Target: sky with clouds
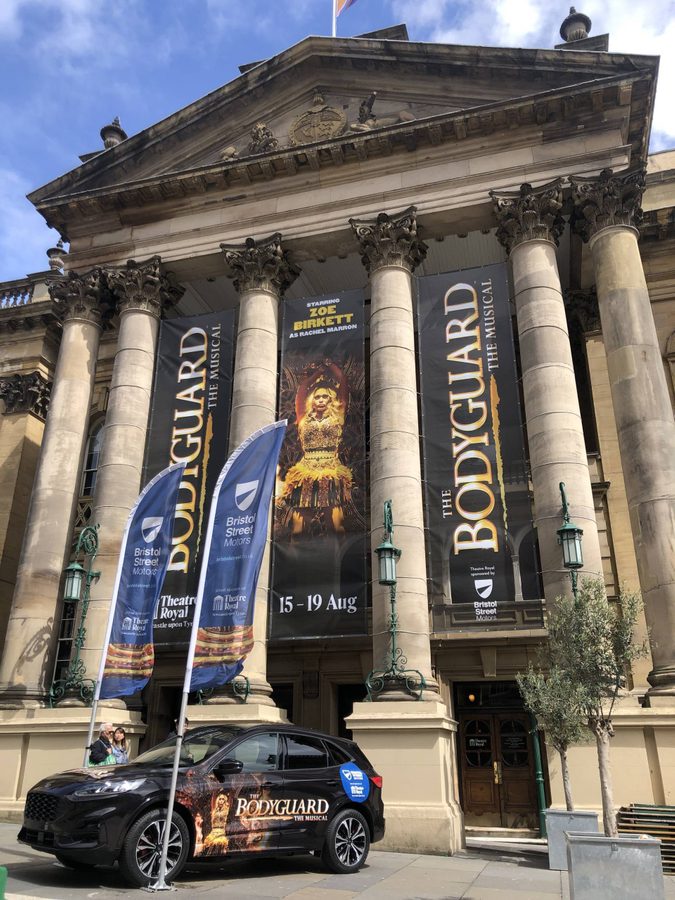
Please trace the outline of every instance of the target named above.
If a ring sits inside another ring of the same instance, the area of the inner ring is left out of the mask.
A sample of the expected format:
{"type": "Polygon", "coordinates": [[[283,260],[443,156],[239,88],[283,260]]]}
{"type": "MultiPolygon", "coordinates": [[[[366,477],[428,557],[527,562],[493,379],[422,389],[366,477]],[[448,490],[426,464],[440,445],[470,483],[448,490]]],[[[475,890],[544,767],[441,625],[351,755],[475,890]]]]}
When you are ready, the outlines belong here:
{"type": "MultiPolygon", "coordinates": [[[[269,57],[311,34],[330,35],[332,0],[0,0],[0,51],[3,61],[3,87],[0,105],[0,281],[16,279],[48,267],[44,251],[58,239],[26,199],[25,194],[78,165],[78,155],[100,148],[99,129],[117,115],[130,136],[238,76],[238,64],[269,57]]],[[[478,45],[549,48],[560,42],[559,29],[570,4],[537,0],[360,0],[339,17],[338,34],[346,37],[405,21],[412,40],[478,45]]],[[[610,50],[662,56],[651,151],[675,147],[675,120],[672,116],[675,92],[675,0],[582,0],[576,7],[592,19],[594,35],[610,32],[610,50]]]]}

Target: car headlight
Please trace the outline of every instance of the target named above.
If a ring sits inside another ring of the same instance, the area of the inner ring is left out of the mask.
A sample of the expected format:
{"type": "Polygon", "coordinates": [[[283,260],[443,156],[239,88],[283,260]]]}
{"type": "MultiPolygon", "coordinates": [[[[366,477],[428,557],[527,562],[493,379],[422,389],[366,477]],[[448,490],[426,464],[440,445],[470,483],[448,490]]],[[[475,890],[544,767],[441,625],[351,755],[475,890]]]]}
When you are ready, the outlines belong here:
{"type": "Polygon", "coordinates": [[[120,780],[111,781],[107,780],[94,782],[83,786],[74,791],[72,795],[76,797],[106,794],[122,793],[132,791],[140,787],[145,779],[139,778],[140,779],[120,780]]]}

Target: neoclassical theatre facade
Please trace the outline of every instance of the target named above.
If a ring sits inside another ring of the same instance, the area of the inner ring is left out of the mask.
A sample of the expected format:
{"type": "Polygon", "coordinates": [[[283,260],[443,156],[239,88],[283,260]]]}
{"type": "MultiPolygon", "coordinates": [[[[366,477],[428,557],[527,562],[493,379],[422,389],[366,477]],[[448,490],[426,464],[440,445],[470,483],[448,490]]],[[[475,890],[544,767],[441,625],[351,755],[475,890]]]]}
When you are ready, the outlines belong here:
{"type": "MultiPolygon", "coordinates": [[[[99,716],[125,725],[137,749],[164,738],[177,711],[205,510],[214,478],[231,450],[260,426],[287,417],[270,537],[255,596],[254,645],[237,686],[190,699],[189,722],[285,722],[354,735],[384,777],[389,847],[447,852],[462,845],[467,827],[537,828],[536,747],[514,680],[546,640],[546,609],[572,587],[556,535],[563,522],[562,482],[571,519],[583,529],[583,575],[604,577],[609,603],[617,605],[621,584],[641,591],[645,606],[638,637],[650,636],[650,656],[635,664],[616,712],[612,750],[616,803],[675,803],[675,152],[647,154],[659,59],[608,52],[607,36],[590,37],[578,15],[555,50],[497,49],[415,43],[402,26],[352,39],[310,37],[270,59],[242,67],[238,78],[132,138],[116,120],[101,131],[104,146],[81,157],[81,165],[29,195],[32,203],[69,246],[50,249],[50,269],[0,287],[0,811],[17,816],[30,785],[52,770],[80,764],[89,716],[88,691],[98,669],[124,525],[145,481],[172,460],[187,462],[176,515],[172,562],[157,610],[155,674],[141,695],[103,705],[99,716]],[[382,541],[384,505],[390,499],[398,560],[396,598],[400,678],[391,678],[390,586],[380,584],[374,550],[382,541]],[[83,527],[97,526],[98,548],[88,602],[64,600],[64,572],[83,527]]],[[[571,752],[577,804],[600,808],[595,749],[590,742],[571,752]]],[[[546,803],[562,804],[559,763],[542,738],[546,803]]]]}

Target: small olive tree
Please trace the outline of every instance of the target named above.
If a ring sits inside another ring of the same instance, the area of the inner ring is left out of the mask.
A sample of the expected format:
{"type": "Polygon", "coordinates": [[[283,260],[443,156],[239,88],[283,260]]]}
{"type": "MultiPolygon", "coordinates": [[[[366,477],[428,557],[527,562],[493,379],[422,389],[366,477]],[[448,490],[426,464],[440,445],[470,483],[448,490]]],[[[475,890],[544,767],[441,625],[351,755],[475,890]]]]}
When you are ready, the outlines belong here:
{"type": "Polygon", "coordinates": [[[547,740],[559,754],[566,806],[568,811],[574,810],[567,755],[570,746],[583,740],[587,733],[586,720],[582,704],[583,696],[579,686],[568,678],[564,670],[557,667],[549,668],[545,675],[541,670],[536,670],[530,665],[527,672],[516,676],[520,691],[526,708],[535,716],[539,728],[545,732],[547,740]]]}
{"type": "Polygon", "coordinates": [[[549,651],[552,669],[558,669],[569,683],[575,686],[575,698],[583,711],[586,722],[596,739],[605,835],[616,836],[617,830],[609,755],[609,742],[613,734],[612,715],[624,678],[632,663],[647,652],[646,642],[635,644],[634,630],[641,607],[641,599],[637,594],[622,590],[620,596],[620,611],[616,611],[608,604],[603,583],[601,579],[584,579],[575,597],[559,597],[549,617],[549,651]]]}

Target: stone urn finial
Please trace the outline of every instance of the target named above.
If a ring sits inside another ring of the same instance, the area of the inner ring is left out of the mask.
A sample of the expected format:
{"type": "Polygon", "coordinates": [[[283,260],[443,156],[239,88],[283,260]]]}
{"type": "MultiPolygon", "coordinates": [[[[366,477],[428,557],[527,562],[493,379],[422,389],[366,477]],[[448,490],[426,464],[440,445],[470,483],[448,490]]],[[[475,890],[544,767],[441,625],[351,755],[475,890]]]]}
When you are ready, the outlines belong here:
{"type": "Polygon", "coordinates": [[[128,136],[120,124],[119,117],[116,116],[110,124],[106,125],[101,129],[100,134],[103,141],[105,149],[109,149],[126,140],[128,136]]]}
{"type": "Polygon", "coordinates": [[[47,257],[48,255],[50,269],[59,272],[63,272],[64,266],[64,258],[67,254],[67,251],[65,250],[63,240],[59,239],[55,247],[49,248],[46,252],[47,257]]]}
{"type": "Polygon", "coordinates": [[[578,13],[573,5],[569,14],[562,23],[560,30],[560,34],[564,41],[568,43],[587,38],[591,28],[591,21],[589,17],[582,13],[578,13]]]}

